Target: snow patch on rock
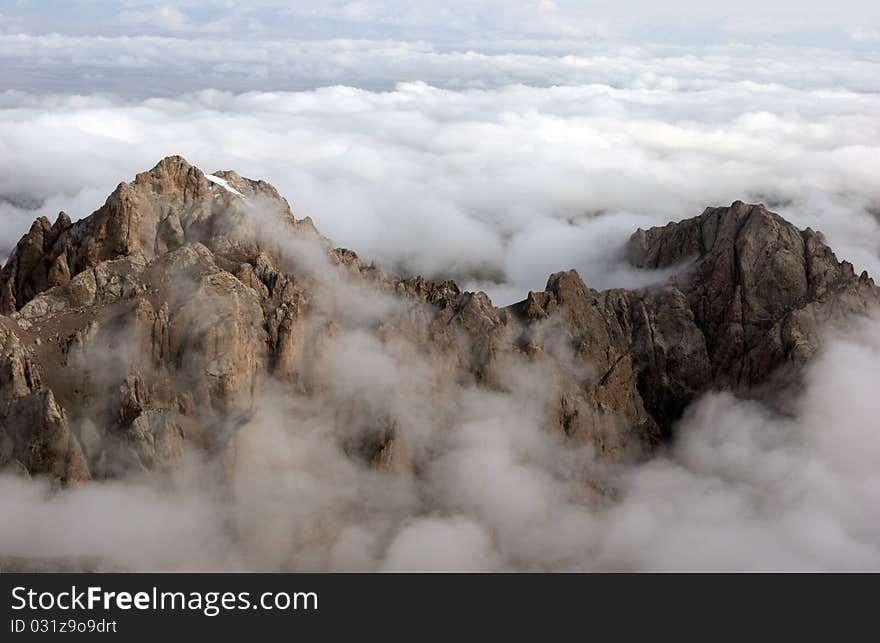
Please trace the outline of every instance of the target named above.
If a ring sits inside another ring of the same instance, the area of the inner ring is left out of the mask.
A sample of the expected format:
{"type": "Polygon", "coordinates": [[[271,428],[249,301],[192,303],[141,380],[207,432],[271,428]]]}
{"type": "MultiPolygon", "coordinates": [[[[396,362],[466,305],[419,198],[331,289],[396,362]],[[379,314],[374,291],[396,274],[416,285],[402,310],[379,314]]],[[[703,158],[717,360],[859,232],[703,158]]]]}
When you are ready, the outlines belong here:
{"type": "Polygon", "coordinates": [[[210,174],[205,174],[205,178],[209,181],[216,184],[220,186],[227,191],[240,197],[243,199],[247,200],[244,194],[243,194],[234,188],[224,179],[220,177],[210,174]]]}

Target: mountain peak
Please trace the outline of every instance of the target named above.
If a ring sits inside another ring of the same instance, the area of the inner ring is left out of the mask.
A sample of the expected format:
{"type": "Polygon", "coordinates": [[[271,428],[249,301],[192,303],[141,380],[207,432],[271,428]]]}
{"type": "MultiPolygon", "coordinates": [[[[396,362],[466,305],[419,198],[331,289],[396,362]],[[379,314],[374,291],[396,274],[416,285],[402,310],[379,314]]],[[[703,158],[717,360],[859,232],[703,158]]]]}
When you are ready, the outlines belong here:
{"type": "Polygon", "coordinates": [[[763,205],[735,201],[730,207],[709,207],[698,217],[633,233],[627,247],[627,256],[635,267],[651,269],[686,265],[676,283],[687,297],[698,325],[704,331],[713,365],[725,382],[733,386],[748,386],[765,379],[770,368],[781,362],[802,362],[814,353],[818,344],[804,336],[814,336],[820,326],[833,317],[842,318],[855,313],[862,313],[877,300],[877,290],[867,273],[856,277],[852,264],[838,259],[819,234],[809,229],[802,231],[763,205]]]}
{"type": "Polygon", "coordinates": [[[107,260],[140,252],[149,258],[173,249],[188,241],[219,243],[219,236],[232,234],[246,207],[237,197],[259,198],[262,211],[270,212],[292,226],[297,224],[287,203],[271,185],[263,181],[250,181],[230,171],[208,176],[181,156],[169,156],[159,161],[151,170],[138,174],[133,181],[120,183],[101,208],[74,224],[65,213],[61,213],[53,227],[45,218],[38,219],[13,250],[0,275],[0,313],[9,314],[19,309],[44,290],[68,283],[72,277],[107,260]]]}
{"type": "Polygon", "coordinates": [[[632,264],[645,269],[682,267],[663,288],[595,291],[573,270],[551,274],[545,289],[508,308],[497,309],[483,293],[462,292],[455,283],[394,276],[319,237],[308,219],[297,221],[275,187],[225,170],[208,176],[179,156],[170,156],[116,189],[101,208],[76,223],[61,212],[54,223],[41,216],[15,248],[0,274],[0,380],[15,384],[0,390],[0,463],[65,484],[148,471],[156,474],[179,465],[184,448],[200,448],[213,455],[234,448],[236,431],[250,420],[266,387],[293,392],[339,410],[334,419],[342,450],[376,468],[398,471],[417,470],[419,453],[406,442],[414,418],[442,418],[429,395],[415,415],[376,399],[362,399],[343,386],[351,374],[339,372],[340,346],[392,346],[419,364],[436,385],[503,390],[516,370],[540,365],[546,385],[547,427],[567,440],[588,445],[606,462],[646,458],[671,432],[687,406],[706,390],[727,388],[749,396],[781,372],[799,368],[817,351],[825,324],[864,314],[880,297],[869,276],[856,277],[850,264],[838,261],[816,232],[798,229],[762,205],[737,202],[726,208],[708,208],[700,216],[633,234],[626,249],[632,264]]]}

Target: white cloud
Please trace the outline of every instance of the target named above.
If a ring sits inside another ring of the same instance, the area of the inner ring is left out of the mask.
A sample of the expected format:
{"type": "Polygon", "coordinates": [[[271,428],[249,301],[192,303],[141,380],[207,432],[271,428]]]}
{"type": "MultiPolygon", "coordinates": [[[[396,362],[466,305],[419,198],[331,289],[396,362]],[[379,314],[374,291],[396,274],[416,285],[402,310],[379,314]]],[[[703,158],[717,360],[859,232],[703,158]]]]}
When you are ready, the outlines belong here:
{"type": "Polygon", "coordinates": [[[609,37],[612,32],[608,19],[596,19],[588,12],[576,10],[563,10],[557,3],[550,0],[541,0],[537,4],[537,18],[540,29],[554,35],[566,37],[609,37]]]}
{"type": "Polygon", "coordinates": [[[878,541],[880,478],[875,467],[880,450],[876,419],[880,410],[872,390],[880,351],[880,320],[876,319],[828,344],[820,359],[808,371],[807,387],[790,403],[795,413],[787,418],[776,415],[754,402],[738,401],[728,394],[712,394],[695,405],[681,424],[679,441],[669,456],[634,470],[625,498],[605,516],[608,537],[598,558],[603,568],[651,570],[784,571],[811,570],[862,571],[880,569],[880,545],[878,541]]]}
{"type": "Polygon", "coordinates": [[[873,42],[880,41],[880,30],[873,28],[867,27],[863,25],[860,25],[850,31],[850,36],[853,41],[861,43],[864,42],[873,42]]]}
{"type": "MultiPolygon", "coordinates": [[[[821,229],[841,257],[880,275],[880,220],[878,93],[861,90],[862,79],[877,64],[835,56],[798,62],[793,56],[765,69],[762,83],[750,79],[763,57],[679,55],[654,59],[617,52],[614,57],[595,56],[569,61],[571,67],[602,75],[603,82],[550,87],[517,84],[479,89],[445,89],[418,82],[400,84],[388,92],[337,86],[298,92],[250,92],[239,94],[207,90],[172,98],[139,100],[97,96],[46,96],[8,92],[0,95],[0,139],[6,151],[0,157],[0,196],[49,200],[39,211],[52,217],[61,208],[83,217],[118,183],[170,153],[182,154],[207,171],[230,169],[275,183],[300,215],[311,215],[325,234],[392,269],[460,277],[469,285],[485,287],[503,303],[542,287],[549,272],[576,266],[594,287],[641,284],[645,277],[608,262],[633,229],[696,215],[707,205],[727,204],[736,199],[764,201],[799,225],[821,229]],[[849,69],[848,87],[824,88],[821,83],[841,69],[849,69]]],[[[6,203],[8,246],[31,215],[6,203]]],[[[371,49],[362,43],[352,45],[369,75],[371,49]]],[[[533,56],[517,73],[559,60],[533,56]]]]}
{"type": "Polygon", "coordinates": [[[402,529],[391,542],[383,567],[383,571],[400,572],[448,572],[452,571],[473,573],[497,571],[499,562],[493,550],[489,534],[480,524],[461,518],[423,518],[402,529]]]}
{"type": "Polygon", "coordinates": [[[145,10],[132,9],[121,12],[117,18],[117,22],[122,25],[155,27],[166,31],[178,31],[188,28],[190,24],[187,16],[173,5],[158,5],[145,10]]]}
{"type": "MultiPolygon", "coordinates": [[[[827,50],[732,45],[698,48],[675,46],[614,46],[574,40],[479,40],[447,44],[424,41],[334,39],[330,40],[262,40],[258,43],[235,37],[191,39],[153,35],[97,37],[44,34],[0,34],[0,60],[6,67],[5,87],[35,93],[92,93],[99,90],[130,97],[169,96],[209,88],[240,92],[301,89],[340,84],[370,89],[391,89],[399,81],[422,82],[447,89],[492,88],[516,84],[535,86],[603,84],[619,87],[667,88],[672,81],[679,90],[711,89],[725,83],[747,80],[763,84],[777,83],[796,88],[853,88],[862,91],[880,90],[878,63],[871,55],[859,56],[827,50]]],[[[214,22],[206,22],[198,28],[208,31],[216,27],[214,22]]]]}

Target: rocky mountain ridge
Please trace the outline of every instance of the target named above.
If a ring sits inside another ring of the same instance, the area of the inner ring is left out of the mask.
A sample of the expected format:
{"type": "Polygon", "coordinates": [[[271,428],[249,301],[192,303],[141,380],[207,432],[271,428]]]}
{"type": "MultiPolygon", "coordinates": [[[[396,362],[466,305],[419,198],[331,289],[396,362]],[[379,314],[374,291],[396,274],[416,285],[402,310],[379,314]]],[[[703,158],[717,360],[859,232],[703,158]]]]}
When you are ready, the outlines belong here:
{"type": "Polygon", "coordinates": [[[824,326],[866,313],[880,301],[880,292],[866,272],[856,276],[851,264],[839,261],[815,231],[801,231],[762,206],[738,202],[668,226],[636,231],[624,251],[632,265],[647,269],[683,266],[664,286],[635,291],[591,289],[574,270],[550,275],[545,290],[505,308],[496,308],[484,293],[462,292],[454,282],[391,275],[320,236],[309,219],[297,219],[273,186],[225,171],[207,175],[180,157],[168,157],[130,183],[121,183],[100,209],[76,223],[62,212],[54,223],[41,216],[15,247],[0,274],[0,467],[52,478],[59,486],[136,474],[165,475],[192,449],[222,460],[235,455],[235,437],[269,389],[320,400],[334,408],[340,449],[369,467],[418,475],[420,454],[411,436],[424,423],[442,432],[443,414],[404,412],[376,396],[334,387],[333,355],[343,337],[362,337],[428,367],[427,381],[502,390],[520,364],[538,364],[551,387],[546,406],[547,430],[594,449],[600,463],[644,458],[666,439],[689,403],[706,390],[727,389],[749,396],[782,374],[795,373],[818,351],[824,326]]]}

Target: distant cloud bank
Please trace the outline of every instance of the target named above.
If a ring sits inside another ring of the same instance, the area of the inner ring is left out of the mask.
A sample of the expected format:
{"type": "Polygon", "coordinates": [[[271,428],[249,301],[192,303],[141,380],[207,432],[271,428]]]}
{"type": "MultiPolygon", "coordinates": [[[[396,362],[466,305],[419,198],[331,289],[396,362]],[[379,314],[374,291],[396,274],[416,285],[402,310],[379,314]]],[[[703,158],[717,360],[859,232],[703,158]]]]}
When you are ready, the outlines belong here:
{"type": "Polygon", "coordinates": [[[781,48],[583,48],[567,54],[561,44],[520,43],[520,53],[441,53],[425,43],[346,41],[254,45],[168,38],[109,39],[0,35],[0,59],[24,61],[22,69],[41,68],[37,87],[0,93],[0,209],[6,250],[37,214],[85,216],[123,179],[169,154],[178,153],[207,170],[230,169],[275,183],[300,215],[310,215],[331,238],[398,271],[459,278],[469,287],[485,289],[503,304],[541,287],[550,272],[575,266],[594,287],[641,285],[646,277],[621,267],[616,252],[633,229],[699,214],[703,207],[739,199],[764,202],[801,225],[823,230],[834,249],[861,268],[880,275],[880,62],[838,52],[781,48]],[[297,91],[279,89],[309,78],[316,87],[297,91]],[[204,88],[236,86],[236,92],[204,88]]]}

